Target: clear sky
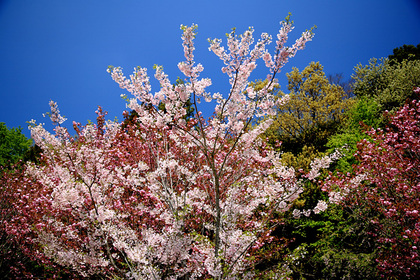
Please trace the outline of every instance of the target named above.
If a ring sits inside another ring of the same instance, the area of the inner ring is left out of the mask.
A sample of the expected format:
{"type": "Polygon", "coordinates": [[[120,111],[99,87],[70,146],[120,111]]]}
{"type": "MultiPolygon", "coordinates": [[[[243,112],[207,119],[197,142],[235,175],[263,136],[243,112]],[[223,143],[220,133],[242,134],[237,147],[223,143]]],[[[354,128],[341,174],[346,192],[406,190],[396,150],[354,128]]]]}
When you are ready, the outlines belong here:
{"type": "MultiPolygon", "coordinates": [[[[196,39],[196,61],[202,63],[205,69],[202,75],[213,79],[213,85],[208,90],[212,92],[224,92],[228,90],[226,77],[220,73],[221,63],[214,54],[208,51],[207,38],[223,38],[234,26],[240,34],[250,26],[254,26],[256,38],[264,31],[276,37],[281,22],[291,11],[295,26],[289,45],[306,29],[317,26],[314,39],[290,61],[278,77],[284,91],[287,80],[285,74],[294,66],[301,70],[312,61],[320,61],[326,74],[342,73],[348,79],[358,63],[367,64],[371,57],[386,57],[397,47],[407,44],[416,45],[420,43],[420,0],[252,0],[147,0],[0,0],[0,122],[5,122],[8,127],[22,127],[25,135],[29,136],[26,122],[32,119],[48,124],[49,120],[41,116],[49,110],[49,99],[58,102],[61,112],[68,118],[67,127],[74,120],[83,124],[97,117],[94,112],[99,104],[109,113],[107,118],[121,120],[125,104],[119,95],[126,92],[118,87],[106,71],[108,65],[122,66],[127,77],[137,65],[150,69],[148,74],[153,75],[152,66],[156,64],[162,65],[172,81],[182,75],[175,65],[183,59],[180,25],[198,24],[198,35],[196,39]]],[[[252,78],[265,78],[264,72],[252,78]]],[[[259,68],[266,68],[261,60],[259,68]]]]}

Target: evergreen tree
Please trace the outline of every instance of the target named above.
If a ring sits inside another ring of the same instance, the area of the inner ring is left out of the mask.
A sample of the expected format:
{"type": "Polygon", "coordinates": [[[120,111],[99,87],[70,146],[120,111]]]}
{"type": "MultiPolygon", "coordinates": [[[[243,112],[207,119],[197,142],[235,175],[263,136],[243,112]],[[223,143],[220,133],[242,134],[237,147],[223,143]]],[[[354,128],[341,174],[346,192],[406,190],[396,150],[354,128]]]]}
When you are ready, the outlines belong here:
{"type": "Polygon", "coordinates": [[[12,165],[18,162],[19,160],[24,159],[24,157],[29,151],[31,147],[32,141],[26,137],[22,133],[22,128],[8,128],[4,122],[0,122],[0,166],[7,167],[12,165]]]}
{"type": "Polygon", "coordinates": [[[391,62],[391,64],[400,63],[404,60],[419,60],[420,58],[420,44],[418,44],[416,48],[414,45],[406,45],[404,44],[403,46],[396,48],[393,50],[393,54],[388,56],[388,57],[391,62]]]}

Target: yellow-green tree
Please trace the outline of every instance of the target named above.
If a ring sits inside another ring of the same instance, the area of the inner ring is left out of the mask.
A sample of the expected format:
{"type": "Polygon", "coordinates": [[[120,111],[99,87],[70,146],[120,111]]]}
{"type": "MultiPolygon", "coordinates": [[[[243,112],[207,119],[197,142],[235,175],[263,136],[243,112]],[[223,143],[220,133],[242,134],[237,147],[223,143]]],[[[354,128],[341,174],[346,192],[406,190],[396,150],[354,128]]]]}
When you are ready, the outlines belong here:
{"type": "MultiPolygon", "coordinates": [[[[341,86],[335,84],[331,84],[323,71],[323,66],[318,62],[312,62],[301,72],[295,67],[291,72],[287,74],[290,101],[283,105],[277,106],[277,114],[272,125],[266,134],[272,144],[274,144],[278,141],[282,143],[280,150],[284,152],[283,157],[284,163],[298,168],[307,169],[311,160],[319,155],[326,150],[326,144],[329,136],[335,134],[340,124],[345,117],[344,112],[350,107],[353,100],[349,98],[341,86]]],[[[278,97],[280,98],[288,94],[279,90],[278,97]]]]}

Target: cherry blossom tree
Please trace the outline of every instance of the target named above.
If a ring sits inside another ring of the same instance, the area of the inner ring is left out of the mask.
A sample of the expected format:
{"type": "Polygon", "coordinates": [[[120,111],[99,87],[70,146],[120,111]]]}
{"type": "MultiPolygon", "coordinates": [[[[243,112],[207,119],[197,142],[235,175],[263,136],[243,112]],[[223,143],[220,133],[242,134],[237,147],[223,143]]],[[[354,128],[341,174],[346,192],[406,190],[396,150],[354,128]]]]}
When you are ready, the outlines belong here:
{"type": "MultiPolygon", "coordinates": [[[[185,76],[184,83],[172,84],[161,66],[155,66],[155,75],[161,89],[153,94],[146,68],[138,67],[127,79],[119,67],[110,67],[108,71],[117,83],[132,94],[128,107],[136,112],[135,121],[122,124],[105,120],[105,113],[99,107],[97,123],[84,126],[72,123],[78,135],[74,137],[60,124],[66,120],[61,116],[56,103],[50,102],[51,109],[50,118],[56,124],[55,135],[48,132],[39,124],[33,123],[31,129],[33,139],[43,152],[41,165],[27,164],[26,178],[35,184],[24,183],[27,189],[18,195],[31,194],[26,202],[16,201],[16,209],[29,209],[36,214],[29,220],[18,220],[32,228],[32,239],[40,259],[49,260],[73,270],[86,277],[94,274],[133,279],[235,279],[239,277],[256,277],[253,268],[259,250],[274,239],[270,234],[276,225],[276,213],[287,211],[302,190],[301,183],[296,177],[293,169],[282,166],[279,156],[259,137],[271,124],[270,118],[253,127],[254,120],[274,113],[275,102],[287,103],[287,96],[278,101],[271,92],[277,84],[275,77],[285,63],[313,37],[312,31],[307,31],[290,47],[285,46],[292,24],[288,18],[281,24],[273,56],[266,48],[273,38],[266,33],[254,44],[252,27],[239,36],[233,30],[227,37],[227,50],[219,39],[210,40],[210,49],[224,62],[222,72],[227,74],[231,86],[228,94],[210,93],[205,90],[211,83],[211,79],[198,77],[204,66],[195,63],[193,52],[197,26],[181,26],[185,61],[177,65],[185,76]],[[261,57],[268,69],[267,84],[257,91],[248,80],[261,57]],[[205,120],[199,108],[202,101],[216,103],[213,117],[205,120]],[[185,118],[187,100],[192,102],[194,118],[185,118]]],[[[326,157],[314,164],[307,178],[314,181],[321,168],[327,167],[332,158],[326,157]]],[[[17,224],[12,221],[8,232],[13,232],[17,224]]],[[[320,203],[315,212],[325,210],[324,204],[320,203]]]]}
{"type": "MultiPolygon", "coordinates": [[[[420,100],[413,100],[401,108],[393,115],[389,116],[389,126],[385,129],[372,129],[366,132],[372,138],[369,140],[365,139],[359,142],[356,157],[360,163],[355,168],[354,174],[349,174],[331,178],[324,184],[324,189],[330,190],[330,202],[339,202],[343,200],[349,207],[358,207],[365,210],[360,211],[374,228],[370,233],[375,238],[378,248],[378,267],[384,277],[404,279],[416,279],[419,273],[420,258],[418,252],[420,233],[420,219],[419,210],[420,198],[419,194],[420,186],[420,100]]],[[[414,91],[419,95],[420,89],[417,87],[414,91]]]]}

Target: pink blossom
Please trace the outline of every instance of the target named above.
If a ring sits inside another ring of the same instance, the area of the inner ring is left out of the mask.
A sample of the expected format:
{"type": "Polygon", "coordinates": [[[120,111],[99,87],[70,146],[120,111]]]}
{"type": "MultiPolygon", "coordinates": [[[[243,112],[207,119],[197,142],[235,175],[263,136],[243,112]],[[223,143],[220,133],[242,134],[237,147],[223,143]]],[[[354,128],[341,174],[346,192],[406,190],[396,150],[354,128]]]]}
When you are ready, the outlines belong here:
{"type": "MultiPolygon", "coordinates": [[[[272,240],[272,220],[278,211],[287,211],[303,190],[293,168],[283,167],[279,158],[259,136],[270,126],[272,119],[253,126],[253,120],[275,113],[273,109],[277,101],[272,90],[277,84],[275,77],[285,63],[313,37],[305,32],[291,48],[285,46],[288,34],[293,28],[290,22],[284,22],[278,35],[274,54],[269,54],[266,48],[273,38],[264,32],[255,44],[252,27],[239,36],[233,30],[227,37],[226,47],[219,39],[210,40],[210,49],[224,64],[222,71],[226,74],[230,84],[230,90],[224,94],[207,92],[212,80],[199,77],[205,66],[194,61],[194,41],[197,26],[181,26],[185,61],[179,63],[178,68],[185,76],[184,83],[174,86],[161,66],[154,66],[154,77],[159,83],[159,90],[153,94],[146,68],[137,67],[129,77],[124,76],[121,67],[109,67],[108,72],[121,88],[132,94],[127,106],[138,114],[122,123],[107,121],[99,108],[97,123],[84,126],[74,123],[78,137],[71,136],[64,127],[57,126],[54,135],[34,123],[31,130],[35,142],[43,151],[43,165],[28,164],[25,177],[35,182],[34,200],[26,206],[22,200],[21,209],[42,209],[31,218],[38,231],[36,239],[42,246],[44,257],[79,272],[84,278],[96,273],[120,278],[129,277],[141,279],[168,277],[177,278],[222,278],[227,273],[233,277],[243,277],[255,264],[255,258],[247,258],[272,240]],[[264,60],[270,80],[262,90],[256,90],[250,86],[249,78],[257,67],[259,58],[264,60]],[[205,121],[199,108],[201,99],[209,102],[216,100],[214,116],[205,121]],[[185,103],[190,99],[195,117],[187,121],[185,103]],[[158,105],[164,105],[165,110],[160,110],[158,105]]],[[[312,179],[335,158],[330,157],[313,162],[312,179]]],[[[60,116],[56,103],[51,103],[51,120],[58,125],[65,119],[60,116]]],[[[312,209],[293,211],[295,217],[310,216],[312,209]]],[[[327,207],[320,202],[315,211],[323,211],[327,207]]]]}
{"type": "Polygon", "coordinates": [[[324,212],[328,207],[327,203],[324,201],[320,200],[320,202],[319,200],[316,206],[313,210],[313,211],[315,214],[319,214],[320,212],[324,212]]]}

